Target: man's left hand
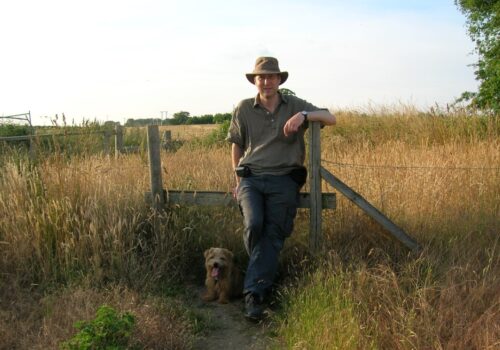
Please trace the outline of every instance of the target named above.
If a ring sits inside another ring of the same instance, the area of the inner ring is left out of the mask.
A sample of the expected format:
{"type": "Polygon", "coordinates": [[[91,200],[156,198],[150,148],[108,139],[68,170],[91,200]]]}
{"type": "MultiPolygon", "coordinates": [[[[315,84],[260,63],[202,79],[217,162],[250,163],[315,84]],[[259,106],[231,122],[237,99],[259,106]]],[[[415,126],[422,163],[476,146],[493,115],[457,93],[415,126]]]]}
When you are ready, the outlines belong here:
{"type": "Polygon", "coordinates": [[[288,136],[292,134],[297,132],[302,124],[303,124],[305,119],[304,115],[300,112],[293,116],[288,120],[284,126],[283,133],[284,131],[285,136],[288,136]]]}

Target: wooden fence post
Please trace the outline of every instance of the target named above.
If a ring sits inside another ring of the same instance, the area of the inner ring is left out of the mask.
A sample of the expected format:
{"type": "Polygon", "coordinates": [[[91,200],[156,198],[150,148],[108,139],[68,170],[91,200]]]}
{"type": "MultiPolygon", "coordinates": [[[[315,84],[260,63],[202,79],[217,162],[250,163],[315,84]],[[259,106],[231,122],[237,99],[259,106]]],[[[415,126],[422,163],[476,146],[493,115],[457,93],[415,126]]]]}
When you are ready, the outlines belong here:
{"type": "Polygon", "coordinates": [[[169,150],[171,145],[171,131],[169,130],[165,130],[163,133],[162,141],[162,145],[164,149],[169,150]]]}
{"type": "Polygon", "coordinates": [[[309,122],[309,180],[311,204],[310,209],[310,237],[309,244],[311,252],[315,253],[319,252],[322,241],[322,234],[321,230],[322,222],[322,196],[320,167],[321,163],[320,122],[309,122]]]}
{"type": "Polygon", "coordinates": [[[164,204],[164,199],[162,183],[161,167],[160,146],[160,141],[159,130],[158,125],[148,125],[147,129],[148,147],[148,151],[150,167],[150,178],[152,198],[152,207],[157,210],[163,209],[164,204]]]}
{"type": "Polygon", "coordinates": [[[33,162],[36,158],[37,152],[37,140],[34,134],[29,140],[29,157],[33,162]]]}
{"type": "Polygon", "coordinates": [[[110,148],[111,134],[110,130],[108,130],[106,129],[104,133],[104,154],[107,156],[111,155],[110,154],[110,148]]]}
{"type": "Polygon", "coordinates": [[[171,140],[171,130],[165,130],[163,133],[163,142],[170,142],[171,140]]]}
{"type": "Polygon", "coordinates": [[[118,158],[121,153],[122,153],[123,149],[123,129],[121,125],[119,124],[118,123],[115,127],[115,158],[118,158]]]}

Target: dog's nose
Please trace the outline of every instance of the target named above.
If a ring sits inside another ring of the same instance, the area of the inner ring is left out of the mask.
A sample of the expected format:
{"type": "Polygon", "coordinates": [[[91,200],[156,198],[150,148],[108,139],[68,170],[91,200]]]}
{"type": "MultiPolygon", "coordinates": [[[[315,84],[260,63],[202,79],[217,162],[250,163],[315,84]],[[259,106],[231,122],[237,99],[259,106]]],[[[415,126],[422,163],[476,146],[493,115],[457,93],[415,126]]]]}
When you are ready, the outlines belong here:
{"type": "Polygon", "coordinates": [[[216,261],[213,266],[216,268],[220,267],[219,266],[219,265],[216,261]]]}

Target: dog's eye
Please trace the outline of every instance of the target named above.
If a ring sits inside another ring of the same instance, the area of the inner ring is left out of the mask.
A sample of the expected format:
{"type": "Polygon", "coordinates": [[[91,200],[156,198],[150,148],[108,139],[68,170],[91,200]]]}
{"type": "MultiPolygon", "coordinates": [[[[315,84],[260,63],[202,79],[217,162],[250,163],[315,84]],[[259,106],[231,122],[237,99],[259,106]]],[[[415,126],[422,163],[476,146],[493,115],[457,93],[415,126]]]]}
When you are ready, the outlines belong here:
{"type": "Polygon", "coordinates": [[[227,259],[224,257],[219,258],[223,261],[225,261],[227,259]]]}

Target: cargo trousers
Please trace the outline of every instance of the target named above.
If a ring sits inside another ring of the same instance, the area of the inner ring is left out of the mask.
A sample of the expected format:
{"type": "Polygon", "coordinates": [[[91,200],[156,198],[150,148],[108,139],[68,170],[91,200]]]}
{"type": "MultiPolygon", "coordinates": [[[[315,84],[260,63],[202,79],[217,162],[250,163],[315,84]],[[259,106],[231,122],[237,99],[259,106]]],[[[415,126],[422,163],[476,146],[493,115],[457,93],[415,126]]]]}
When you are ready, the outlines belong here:
{"type": "Polygon", "coordinates": [[[280,253],[284,245],[285,239],[291,235],[299,201],[299,192],[300,186],[288,175],[252,175],[241,179],[237,193],[237,200],[244,219],[244,243],[249,257],[249,261],[244,282],[244,294],[252,293],[258,295],[262,301],[266,298],[274,282],[277,273],[280,253]]]}

